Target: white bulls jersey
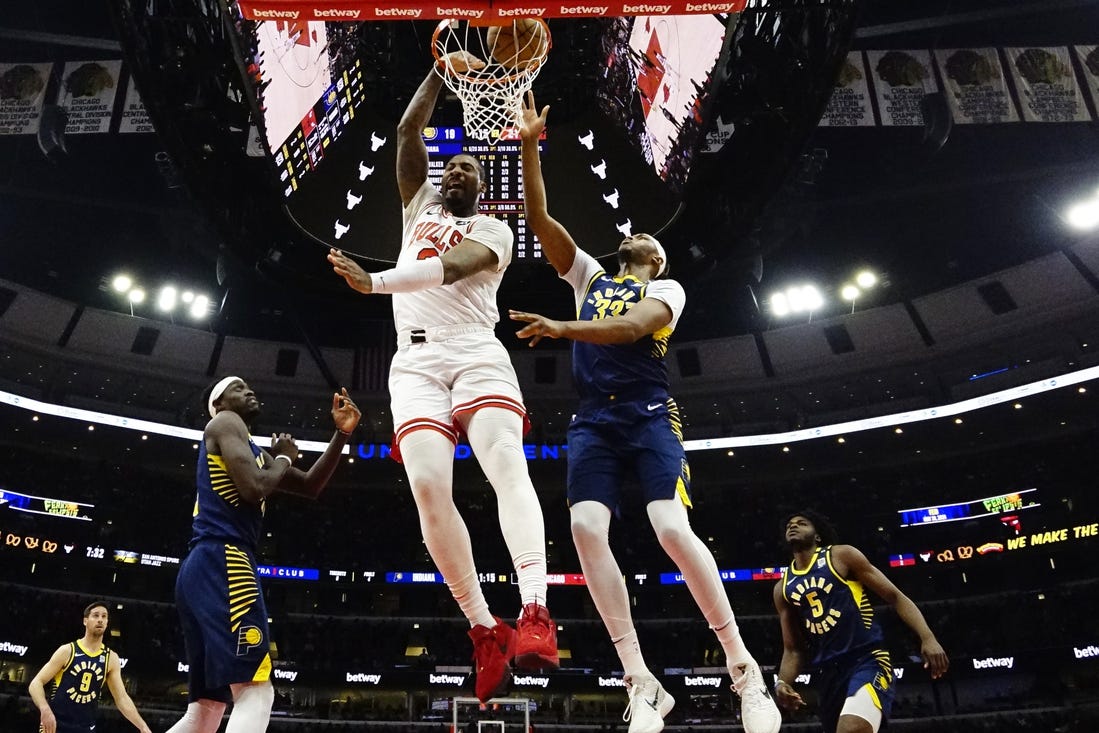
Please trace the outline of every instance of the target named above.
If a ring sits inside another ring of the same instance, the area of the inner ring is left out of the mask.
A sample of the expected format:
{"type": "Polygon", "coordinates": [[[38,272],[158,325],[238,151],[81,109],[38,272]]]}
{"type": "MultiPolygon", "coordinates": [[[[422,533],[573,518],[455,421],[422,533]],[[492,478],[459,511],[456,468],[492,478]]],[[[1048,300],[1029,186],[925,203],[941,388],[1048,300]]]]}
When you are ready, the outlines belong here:
{"type": "Polygon", "coordinates": [[[483,244],[497,254],[496,270],[485,270],[454,283],[416,292],[392,294],[396,331],[460,324],[483,324],[492,329],[499,318],[496,296],[505,269],[510,262],[514,235],[508,226],[495,218],[479,214],[465,218],[456,217],[444,208],[442,195],[430,182],[425,181],[403,212],[404,227],[402,249],[398,258],[398,266],[429,257],[441,255],[467,238],[483,244]]]}

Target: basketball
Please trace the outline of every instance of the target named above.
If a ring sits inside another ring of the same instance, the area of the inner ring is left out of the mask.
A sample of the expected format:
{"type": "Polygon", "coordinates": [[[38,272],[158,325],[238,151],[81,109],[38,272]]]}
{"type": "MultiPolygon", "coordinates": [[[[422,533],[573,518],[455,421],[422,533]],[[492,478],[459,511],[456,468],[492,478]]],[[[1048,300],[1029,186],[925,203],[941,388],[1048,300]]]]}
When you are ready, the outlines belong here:
{"type": "Polygon", "coordinates": [[[486,39],[490,53],[497,62],[506,67],[520,69],[525,69],[535,60],[543,58],[548,48],[547,36],[544,25],[538,19],[524,18],[502,26],[493,26],[489,28],[486,39]]]}

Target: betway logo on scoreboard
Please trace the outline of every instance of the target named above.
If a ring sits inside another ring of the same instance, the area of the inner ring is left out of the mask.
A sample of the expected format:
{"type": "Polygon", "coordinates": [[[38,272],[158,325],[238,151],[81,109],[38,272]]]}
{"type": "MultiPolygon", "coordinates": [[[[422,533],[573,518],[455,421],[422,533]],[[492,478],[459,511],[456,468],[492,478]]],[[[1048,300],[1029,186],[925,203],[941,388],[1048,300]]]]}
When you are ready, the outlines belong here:
{"type": "Polygon", "coordinates": [[[528,3],[521,6],[496,0],[449,0],[445,2],[418,0],[399,0],[385,3],[359,2],[352,0],[239,0],[238,4],[245,19],[278,21],[319,20],[325,21],[449,19],[483,20],[500,19],[507,20],[526,17],[599,17],[733,13],[744,9],[747,0],[734,0],[730,2],[710,2],[682,0],[667,0],[663,2],[596,2],[588,1],[528,3]]]}

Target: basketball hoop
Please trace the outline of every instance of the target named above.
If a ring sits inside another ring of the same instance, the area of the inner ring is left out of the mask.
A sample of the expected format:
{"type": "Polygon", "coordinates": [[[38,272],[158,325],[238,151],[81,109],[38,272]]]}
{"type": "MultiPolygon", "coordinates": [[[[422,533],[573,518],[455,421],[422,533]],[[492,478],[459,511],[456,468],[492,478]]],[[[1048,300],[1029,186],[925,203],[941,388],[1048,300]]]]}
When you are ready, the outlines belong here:
{"type": "Polygon", "coordinates": [[[523,60],[515,65],[505,65],[493,57],[493,46],[487,42],[486,26],[477,26],[467,21],[452,19],[440,21],[432,36],[432,51],[437,61],[435,69],[446,85],[458,98],[462,105],[466,132],[472,137],[484,140],[492,147],[499,140],[504,129],[512,126],[522,111],[522,101],[545,62],[551,45],[549,29],[543,19],[534,19],[541,27],[541,35],[516,51],[523,60]],[[465,52],[486,63],[483,68],[458,70],[451,55],[455,52],[465,52]]]}

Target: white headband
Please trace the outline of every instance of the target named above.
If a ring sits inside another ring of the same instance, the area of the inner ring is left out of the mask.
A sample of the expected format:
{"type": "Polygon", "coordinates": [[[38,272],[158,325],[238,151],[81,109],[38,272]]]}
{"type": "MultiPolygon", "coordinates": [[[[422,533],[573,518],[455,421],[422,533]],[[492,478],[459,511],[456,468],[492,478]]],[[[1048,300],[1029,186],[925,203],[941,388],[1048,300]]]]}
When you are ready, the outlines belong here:
{"type": "Polygon", "coordinates": [[[657,252],[658,256],[662,259],[662,263],[655,276],[658,277],[666,271],[668,264],[667,256],[664,249],[659,241],[654,238],[650,238],[657,252]]]}
{"type": "Polygon", "coordinates": [[[208,411],[211,418],[215,416],[217,412],[213,402],[220,398],[229,385],[235,381],[244,381],[236,376],[227,376],[218,382],[211,391],[208,402],[208,411]]]}

